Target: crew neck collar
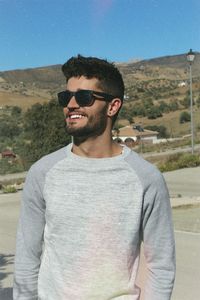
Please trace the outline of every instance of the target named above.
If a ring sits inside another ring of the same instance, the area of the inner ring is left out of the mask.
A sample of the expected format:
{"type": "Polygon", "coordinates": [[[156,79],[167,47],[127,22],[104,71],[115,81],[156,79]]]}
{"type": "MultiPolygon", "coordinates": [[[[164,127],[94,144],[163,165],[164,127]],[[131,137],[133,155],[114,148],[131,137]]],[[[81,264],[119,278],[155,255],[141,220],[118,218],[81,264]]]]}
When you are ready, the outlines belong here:
{"type": "Polygon", "coordinates": [[[127,146],[123,145],[121,145],[122,147],[122,153],[118,155],[110,157],[96,158],[87,157],[83,156],[78,156],[80,155],[75,154],[72,152],[72,148],[73,144],[71,142],[68,146],[67,144],[67,156],[75,160],[84,161],[100,162],[100,163],[104,162],[115,161],[123,159],[129,154],[131,150],[127,146]]]}

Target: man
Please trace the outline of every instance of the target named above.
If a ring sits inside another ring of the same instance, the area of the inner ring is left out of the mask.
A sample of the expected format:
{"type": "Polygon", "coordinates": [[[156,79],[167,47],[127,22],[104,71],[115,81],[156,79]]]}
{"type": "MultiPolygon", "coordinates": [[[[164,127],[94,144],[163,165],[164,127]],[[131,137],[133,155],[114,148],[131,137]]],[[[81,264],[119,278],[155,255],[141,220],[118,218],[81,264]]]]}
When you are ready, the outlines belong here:
{"type": "Polygon", "coordinates": [[[124,84],[121,75],[116,67],[107,61],[92,57],[79,56],[72,58],[63,65],[62,69],[67,81],[66,90],[58,94],[59,102],[63,108],[68,133],[73,136],[73,143],[62,149],[46,156],[34,164],[28,173],[23,194],[23,198],[17,238],[14,284],[14,299],[67,300],[139,300],[140,290],[135,284],[138,268],[141,242],[143,241],[148,273],[148,277],[145,286],[145,300],[169,300],[173,287],[175,268],[174,239],[171,218],[171,212],[168,192],[162,176],[156,168],[127,147],[113,142],[111,133],[114,122],[123,102],[124,84]]]}

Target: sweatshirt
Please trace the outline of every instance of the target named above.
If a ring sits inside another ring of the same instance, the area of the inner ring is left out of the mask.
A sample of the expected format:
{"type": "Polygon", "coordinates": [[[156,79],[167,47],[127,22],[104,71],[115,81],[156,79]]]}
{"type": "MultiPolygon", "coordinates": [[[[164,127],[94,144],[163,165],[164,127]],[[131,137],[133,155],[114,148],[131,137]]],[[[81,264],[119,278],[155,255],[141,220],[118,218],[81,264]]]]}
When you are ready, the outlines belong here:
{"type": "Polygon", "coordinates": [[[139,263],[141,242],[143,244],[148,273],[145,289],[145,300],[169,300],[172,292],[175,274],[175,247],[171,211],[168,190],[162,175],[155,166],[146,161],[136,153],[124,145],[122,155],[106,158],[89,158],[76,155],[71,151],[72,144],[42,158],[31,167],[26,178],[17,233],[13,294],[14,300],[139,300],[140,290],[136,283],[136,279],[139,263]]]}

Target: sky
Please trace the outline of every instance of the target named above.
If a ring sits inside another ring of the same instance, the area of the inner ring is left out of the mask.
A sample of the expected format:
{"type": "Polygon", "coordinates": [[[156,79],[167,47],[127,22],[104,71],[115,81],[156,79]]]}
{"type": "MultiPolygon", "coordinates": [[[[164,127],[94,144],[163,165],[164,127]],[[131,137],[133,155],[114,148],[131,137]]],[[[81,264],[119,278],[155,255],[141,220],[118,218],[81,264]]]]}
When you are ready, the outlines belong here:
{"type": "Polygon", "coordinates": [[[81,0],[0,0],[0,71],[31,68],[65,63],[71,56],[79,54],[86,56],[95,56],[115,62],[127,62],[137,59],[148,59],[157,57],[187,53],[191,47],[195,51],[200,52],[200,0],[194,0],[81,0]]]}

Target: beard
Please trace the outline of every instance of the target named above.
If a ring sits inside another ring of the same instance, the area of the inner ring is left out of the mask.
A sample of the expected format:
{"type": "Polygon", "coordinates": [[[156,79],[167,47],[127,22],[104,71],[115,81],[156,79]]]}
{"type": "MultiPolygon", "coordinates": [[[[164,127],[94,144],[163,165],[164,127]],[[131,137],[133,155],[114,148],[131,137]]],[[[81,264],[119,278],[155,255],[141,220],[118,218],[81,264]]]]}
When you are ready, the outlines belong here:
{"type": "Polygon", "coordinates": [[[105,131],[107,124],[107,105],[105,105],[101,111],[88,117],[87,124],[83,126],[78,128],[74,128],[67,125],[66,128],[66,130],[68,134],[73,136],[75,145],[76,144],[79,144],[84,141],[88,138],[92,137],[94,138],[99,136],[105,131]]]}

